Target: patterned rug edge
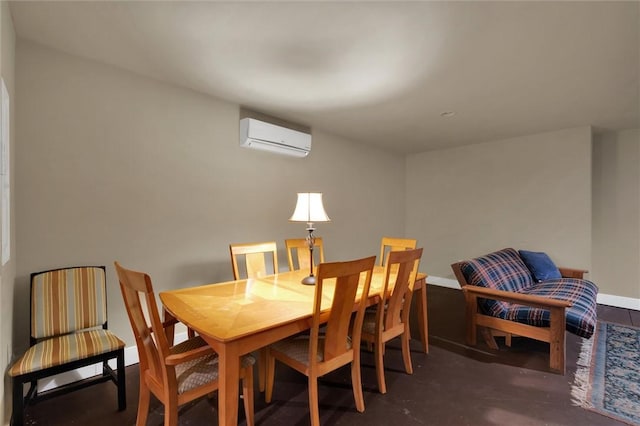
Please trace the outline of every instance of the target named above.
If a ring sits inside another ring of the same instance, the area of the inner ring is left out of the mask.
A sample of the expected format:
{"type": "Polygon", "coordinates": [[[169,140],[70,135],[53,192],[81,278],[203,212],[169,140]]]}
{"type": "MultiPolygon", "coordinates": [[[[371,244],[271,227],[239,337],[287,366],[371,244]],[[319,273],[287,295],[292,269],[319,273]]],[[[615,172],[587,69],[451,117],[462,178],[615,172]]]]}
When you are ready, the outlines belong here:
{"type": "Polygon", "coordinates": [[[571,391],[571,400],[574,405],[589,409],[594,408],[590,401],[590,377],[592,353],[594,342],[597,337],[595,334],[589,339],[583,339],[581,346],[580,353],[577,362],[577,366],[571,391]]]}
{"type": "MultiPolygon", "coordinates": [[[[573,405],[578,406],[598,414],[632,426],[640,426],[640,422],[635,422],[600,409],[592,404],[592,373],[597,354],[593,354],[593,350],[595,343],[599,337],[599,327],[597,326],[593,336],[589,339],[583,339],[581,345],[580,354],[576,363],[577,367],[574,377],[574,381],[571,388],[571,401],[573,405]]],[[[636,329],[640,329],[637,327],[606,321],[598,321],[598,325],[603,324],[609,324],[636,329]]]]}

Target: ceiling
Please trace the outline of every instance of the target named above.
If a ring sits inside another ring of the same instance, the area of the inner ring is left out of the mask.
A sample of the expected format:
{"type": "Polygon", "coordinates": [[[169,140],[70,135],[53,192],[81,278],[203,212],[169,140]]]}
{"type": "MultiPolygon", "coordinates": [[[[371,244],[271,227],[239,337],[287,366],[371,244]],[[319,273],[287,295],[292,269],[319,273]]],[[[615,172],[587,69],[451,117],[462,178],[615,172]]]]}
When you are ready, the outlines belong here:
{"type": "Polygon", "coordinates": [[[410,153],[589,125],[604,129],[640,128],[640,2],[311,2],[250,2],[133,1],[105,2],[13,1],[10,6],[18,37],[217,97],[263,113],[349,139],[400,153],[410,153]]]}

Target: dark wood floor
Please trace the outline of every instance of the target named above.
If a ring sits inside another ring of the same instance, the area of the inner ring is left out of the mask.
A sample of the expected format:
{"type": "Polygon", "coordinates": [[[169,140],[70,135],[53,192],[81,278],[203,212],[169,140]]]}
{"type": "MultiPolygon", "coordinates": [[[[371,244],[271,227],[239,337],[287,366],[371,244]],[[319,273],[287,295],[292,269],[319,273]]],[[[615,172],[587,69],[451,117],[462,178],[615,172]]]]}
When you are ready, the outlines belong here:
{"type": "MultiPolygon", "coordinates": [[[[567,374],[563,376],[548,373],[548,345],[523,338],[514,338],[511,349],[501,345],[499,351],[490,350],[481,342],[476,348],[464,345],[463,299],[460,290],[429,286],[428,295],[430,350],[429,355],[419,352],[418,342],[414,341],[412,357],[415,374],[409,376],[404,373],[398,341],[390,342],[385,359],[388,394],[382,395],[377,392],[373,357],[364,351],[362,372],[366,409],[362,414],[355,410],[348,367],[326,376],[321,380],[319,393],[321,422],[328,425],[519,425],[617,425],[621,423],[571,404],[570,391],[582,338],[567,334],[567,374]]],[[[127,368],[128,410],[117,413],[115,385],[105,383],[42,402],[27,408],[25,425],[134,425],[136,418],[139,375],[137,365],[127,368]]],[[[262,394],[256,392],[255,412],[257,425],[305,425],[309,424],[306,378],[281,365],[277,367],[273,402],[266,405],[262,394]]],[[[185,406],[180,413],[179,425],[217,425],[217,397],[185,406]]],[[[599,319],[640,327],[640,312],[599,305],[599,319]]],[[[148,425],[163,425],[162,404],[153,400],[148,425]]],[[[244,425],[244,415],[241,407],[239,415],[240,422],[244,425]]]]}

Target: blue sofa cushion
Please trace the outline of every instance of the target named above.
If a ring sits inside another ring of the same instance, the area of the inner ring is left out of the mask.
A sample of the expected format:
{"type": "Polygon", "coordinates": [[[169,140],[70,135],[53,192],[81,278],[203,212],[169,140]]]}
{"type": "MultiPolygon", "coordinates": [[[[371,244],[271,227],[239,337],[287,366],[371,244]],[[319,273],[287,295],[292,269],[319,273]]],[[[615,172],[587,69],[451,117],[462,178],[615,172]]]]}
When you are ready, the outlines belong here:
{"type": "MultiPolygon", "coordinates": [[[[521,292],[534,284],[530,271],[524,263],[516,250],[512,248],[507,248],[470,260],[462,262],[461,270],[468,284],[473,285],[500,290],[515,292],[521,292]]],[[[506,309],[509,303],[494,300],[480,299],[480,307],[484,314],[495,316],[506,309]]]]}
{"type": "MultiPolygon", "coordinates": [[[[571,278],[561,278],[532,284],[534,285],[526,290],[526,294],[568,301],[574,304],[566,310],[566,330],[579,336],[590,338],[594,331],[597,319],[596,308],[596,300],[598,289],[596,285],[588,280],[571,278]]],[[[496,316],[504,319],[536,326],[550,327],[550,313],[547,309],[529,307],[515,304],[504,304],[496,316]]]]}
{"type": "Polygon", "coordinates": [[[552,279],[561,279],[562,275],[557,267],[545,252],[536,252],[524,250],[519,250],[519,254],[527,267],[530,271],[535,281],[540,282],[552,279]]]}

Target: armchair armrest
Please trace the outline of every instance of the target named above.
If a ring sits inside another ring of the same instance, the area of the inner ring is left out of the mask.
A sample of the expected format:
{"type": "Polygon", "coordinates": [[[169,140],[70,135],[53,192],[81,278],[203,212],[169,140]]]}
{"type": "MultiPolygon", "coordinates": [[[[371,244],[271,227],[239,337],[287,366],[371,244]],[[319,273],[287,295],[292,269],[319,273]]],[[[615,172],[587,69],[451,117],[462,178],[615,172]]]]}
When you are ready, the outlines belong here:
{"type": "Polygon", "coordinates": [[[560,267],[558,268],[563,278],[572,278],[583,279],[584,275],[584,274],[588,272],[588,270],[569,268],[564,267],[560,267]]]}
{"type": "Polygon", "coordinates": [[[180,353],[170,355],[166,357],[165,362],[166,365],[175,365],[179,364],[199,358],[203,356],[208,355],[214,353],[213,349],[209,345],[204,345],[195,349],[180,353]]]}
{"type": "MultiPolygon", "coordinates": [[[[165,308],[163,311],[163,319],[162,326],[169,345],[173,345],[174,341],[175,333],[175,325],[180,322],[165,308]]],[[[160,332],[160,330],[154,331],[152,327],[151,328],[152,332],[160,332]]]]}
{"type": "MultiPolygon", "coordinates": [[[[162,328],[163,330],[175,325],[176,324],[180,322],[174,318],[171,318],[162,322],[162,328]]],[[[154,333],[155,331],[151,325],[150,328],[154,333]]]]}

